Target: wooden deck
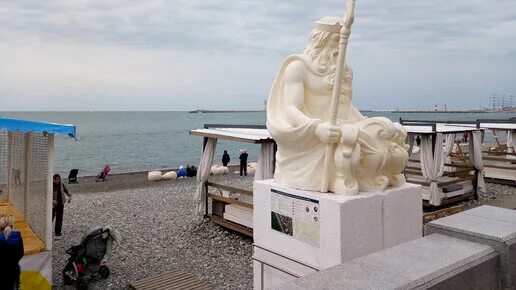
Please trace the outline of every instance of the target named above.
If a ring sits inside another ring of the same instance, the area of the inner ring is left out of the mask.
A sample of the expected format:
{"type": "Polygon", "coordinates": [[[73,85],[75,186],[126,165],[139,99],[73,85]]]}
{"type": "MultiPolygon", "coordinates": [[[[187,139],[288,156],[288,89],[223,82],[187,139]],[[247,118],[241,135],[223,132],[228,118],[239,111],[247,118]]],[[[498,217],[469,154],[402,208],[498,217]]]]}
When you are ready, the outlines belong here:
{"type": "Polygon", "coordinates": [[[457,205],[459,206],[454,206],[430,212],[427,212],[423,214],[423,225],[424,225],[432,221],[464,211],[466,208],[462,205],[457,205]]]}
{"type": "Polygon", "coordinates": [[[212,222],[216,224],[248,236],[253,237],[253,229],[247,227],[225,219],[217,216],[215,215],[210,215],[208,216],[212,222]]]}
{"type": "Polygon", "coordinates": [[[210,214],[206,213],[206,217],[209,217],[212,222],[221,226],[251,237],[253,236],[253,229],[224,218],[225,206],[228,205],[233,205],[245,208],[252,212],[253,206],[251,202],[242,201],[235,198],[222,196],[222,190],[231,193],[241,194],[247,196],[252,196],[253,192],[251,191],[226,185],[211,182],[207,182],[206,185],[208,189],[215,189],[219,193],[207,193],[206,198],[206,207],[208,204],[208,199],[212,199],[212,213],[210,214]]]}
{"type": "Polygon", "coordinates": [[[15,218],[14,229],[15,231],[19,231],[22,235],[24,247],[24,254],[25,256],[34,254],[42,252],[46,250],[46,247],[43,241],[35,234],[22,214],[15,209],[8,201],[2,200],[0,202],[0,215],[11,215],[15,218]]]}
{"type": "Polygon", "coordinates": [[[192,275],[176,269],[166,272],[160,274],[153,277],[146,278],[136,281],[130,283],[131,287],[136,290],[184,290],[194,289],[205,290],[209,290],[213,289],[209,284],[199,279],[192,275]]]}

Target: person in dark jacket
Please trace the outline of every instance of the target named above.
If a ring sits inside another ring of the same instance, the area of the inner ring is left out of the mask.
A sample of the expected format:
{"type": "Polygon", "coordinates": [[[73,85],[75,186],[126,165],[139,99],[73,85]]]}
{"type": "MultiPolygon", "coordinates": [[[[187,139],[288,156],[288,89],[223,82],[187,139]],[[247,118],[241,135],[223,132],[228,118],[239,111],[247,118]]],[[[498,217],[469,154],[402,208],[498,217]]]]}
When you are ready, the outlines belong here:
{"type": "Polygon", "coordinates": [[[190,165],[187,165],[186,168],[186,177],[193,177],[192,170],[192,169],[190,165]]]}
{"type": "Polygon", "coordinates": [[[189,177],[196,177],[197,173],[197,170],[195,166],[193,165],[187,165],[186,170],[186,176],[189,177]]]}
{"type": "Polygon", "coordinates": [[[59,174],[55,174],[53,177],[53,202],[52,219],[56,218],[55,229],[55,236],[61,236],[64,208],[65,200],[66,202],[65,193],[68,197],[68,202],[70,202],[72,197],[65,186],[61,181],[61,178],[59,174]]]}
{"type": "Polygon", "coordinates": [[[196,177],[197,175],[197,169],[193,164],[191,167],[191,175],[192,177],[196,177]]]}
{"type": "Polygon", "coordinates": [[[2,286],[0,288],[3,289],[19,289],[20,275],[20,269],[19,262],[22,258],[24,254],[23,240],[20,232],[12,230],[13,229],[14,219],[12,216],[4,216],[0,218],[0,275],[2,278],[0,282],[2,286]]]}
{"type": "Polygon", "coordinates": [[[228,165],[230,161],[230,157],[228,153],[227,154],[227,150],[224,150],[224,152],[222,158],[222,162],[223,166],[227,166],[228,165]]]}
{"type": "Polygon", "coordinates": [[[247,161],[248,155],[245,149],[241,149],[240,152],[240,157],[239,155],[240,163],[240,176],[244,175],[247,176],[247,161]]]}
{"type": "Polygon", "coordinates": [[[416,142],[416,144],[419,148],[421,145],[421,139],[419,135],[417,135],[415,140],[416,142]]]}

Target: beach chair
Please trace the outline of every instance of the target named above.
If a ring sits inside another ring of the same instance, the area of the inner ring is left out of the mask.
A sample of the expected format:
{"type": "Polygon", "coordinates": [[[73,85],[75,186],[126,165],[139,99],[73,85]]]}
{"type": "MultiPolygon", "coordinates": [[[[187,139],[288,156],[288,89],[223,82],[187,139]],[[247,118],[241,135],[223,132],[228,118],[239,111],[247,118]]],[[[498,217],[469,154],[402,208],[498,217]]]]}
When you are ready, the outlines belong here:
{"type": "Polygon", "coordinates": [[[76,169],[71,169],[68,178],[68,183],[71,184],[73,183],[78,184],[77,178],[78,172],[80,170],[76,169]]]}

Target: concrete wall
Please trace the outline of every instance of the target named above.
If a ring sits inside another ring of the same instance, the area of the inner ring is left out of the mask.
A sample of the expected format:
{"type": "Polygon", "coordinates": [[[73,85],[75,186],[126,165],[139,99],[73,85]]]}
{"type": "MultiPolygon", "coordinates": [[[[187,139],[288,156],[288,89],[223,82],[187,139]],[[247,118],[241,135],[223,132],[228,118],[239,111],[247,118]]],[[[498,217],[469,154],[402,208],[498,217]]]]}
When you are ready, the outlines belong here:
{"type": "Polygon", "coordinates": [[[349,261],[339,265],[293,281],[275,289],[516,289],[516,211],[484,206],[438,220],[428,224],[428,236],[349,261]]]}

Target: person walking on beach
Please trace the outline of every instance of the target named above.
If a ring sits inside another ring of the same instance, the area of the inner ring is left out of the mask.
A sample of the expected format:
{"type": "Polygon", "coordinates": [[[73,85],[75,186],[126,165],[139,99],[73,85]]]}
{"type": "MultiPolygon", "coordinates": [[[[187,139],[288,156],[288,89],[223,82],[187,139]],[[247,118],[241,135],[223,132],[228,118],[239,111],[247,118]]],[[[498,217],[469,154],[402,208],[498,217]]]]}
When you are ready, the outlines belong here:
{"type": "Polygon", "coordinates": [[[416,144],[419,148],[421,145],[421,139],[419,135],[417,135],[415,140],[416,142],[416,144]]]}
{"type": "Polygon", "coordinates": [[[245,149],[241,149],[240,152],[240,157],[239,155],[240,163],[240,176],[244,176],[243,175],[247,176],[247,161],[248,155],[245,149]]]}
{"type": "Polygon", "coordinates": [[[227,167],[227,166],[230,161],[230,157],[227,151],[228,150],[224,150],[224,152],[222,158],[222,162],[223,166],[227,167]]]}
{"type": "Polygon", "coordinates": [[[70,202],[72,197],[65,186],[61,181],[61,178],[59,174],[54,174],[53,179],[53,202],[52,219],[56,218],[55,229],[55,236],[61,236],[63,216],[64,210],[64,204],[66,199],[65,194],[68,196],[68,203],[70,202]]]}
{"type": "Polygon", "coordinates": [[[14,219],[12,216],[1,216],[0,221],[0,275],[2,278],[0,282],[2,286],[0,286],[1,289],[19,289],[20,273],[20,269],[19,262],[22,258],[24,254],[24,248],[23,241],[20,231],[13,231],[14,219]]]}

